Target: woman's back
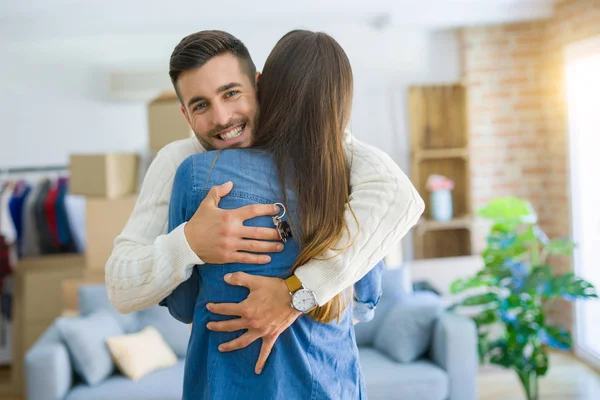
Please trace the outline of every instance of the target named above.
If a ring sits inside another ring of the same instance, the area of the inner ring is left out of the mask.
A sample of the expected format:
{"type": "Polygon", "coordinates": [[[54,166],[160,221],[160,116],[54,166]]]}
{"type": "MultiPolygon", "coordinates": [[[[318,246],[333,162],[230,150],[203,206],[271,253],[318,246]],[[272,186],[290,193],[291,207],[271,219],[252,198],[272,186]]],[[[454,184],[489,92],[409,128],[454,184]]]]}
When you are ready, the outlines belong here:
{"type": "MultiPolygon", "coordinates": [[[[229,319],[223,316],[210,313],[206,308],[206,303],[237,303],[247,298],[247,288],[227,285],[224,281],[224,274],[231,272],[242,271],[252,274],[287,278],[299,252],[298,242],[296,237],[287,240],[283,252],[270,254],[272,261],[265,265],[243,264],[207,264],[197,267],[198,294],[195,303],[193,326],[186,363],[184,383],[184,397],[191,399],[308,399],[357,399],[365,395],[358,360],[350,307],[341,315],[339,323],[335,321],[329,324],[318,323],[307,316],[302,316],[279,337],[261,375],[254,374],[254,367],[260,351],[261,341],[256,341],[244,349],[222,354],[217,349],[219,345],[241,336],[244,332],[213,332],[206,329],[207,322],[229,319]]],[[[219,208],[232,209],[255,203],[273,204],[284,201],[276,168],[269,154],[259,150],[245,149],[203,153],[191,156],[179,167],[174,183],[169,225],[171,229],[190,219],[212,187],[232,180],[234,189],[220,201],[219,208]]],[[[288,189],[286,203],[286,221],[296,220],[296,196],[288,189]]],[[[259,217],[245,222],[247,226],[274,227],[271,217],[259,217]]]]}

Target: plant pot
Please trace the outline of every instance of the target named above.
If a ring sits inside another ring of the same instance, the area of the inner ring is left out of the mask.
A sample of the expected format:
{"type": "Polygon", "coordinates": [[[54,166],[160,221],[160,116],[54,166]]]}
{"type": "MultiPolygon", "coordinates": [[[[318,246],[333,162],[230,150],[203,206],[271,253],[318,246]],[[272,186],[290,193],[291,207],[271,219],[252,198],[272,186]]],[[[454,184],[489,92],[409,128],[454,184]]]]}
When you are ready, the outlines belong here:
{"type": "Polygon", "coordinates": [[[431,216],[434,220],[442,222],[450,221],[453,217],[453,208],[452,195],[450,190],[438,190],[431,192],[430,203],[430,210],[431,216]]]}

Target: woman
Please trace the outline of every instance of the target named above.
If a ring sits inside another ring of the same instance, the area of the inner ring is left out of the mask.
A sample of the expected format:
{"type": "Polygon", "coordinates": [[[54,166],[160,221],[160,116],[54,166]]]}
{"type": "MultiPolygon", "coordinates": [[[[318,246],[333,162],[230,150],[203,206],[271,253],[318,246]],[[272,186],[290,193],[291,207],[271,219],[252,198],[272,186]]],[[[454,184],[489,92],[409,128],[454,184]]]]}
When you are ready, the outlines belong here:
{"type": "MultiPolygon", "coordinates": [[[[271,255],[271,263],[266,265],[230,264],[195,267],[193,277],[170,296],[167,305],[175,317],[188,323],[193,317],[193,326],[186,361],[184,380],[184,399],[355,399],[366,398],[354,334],[350,291],[338,295],[328,303],[299,318],[278,339],[262,374],[256,375],[253,368],[261,348],[258,341],[241,350],[221,354],[217,349],[220,344],[238,338],[243,332],[211,332],[206,327],[207,322],[226,319],[220,315],[211,314],[206,308],[207,303],[240,302],[249,294],[246,288],[226,285],[223,278],[226,273],[240,271],[266,276],[288,277],[297,266],[325,253],[346,234],[347,224],[343,213],[349,201],[349,164],[343,148],[343,135],[350,116],[353,80],[349,60],[337,42],[326,34],[292,30],[279,41],[266,61],[258,89],[261,112],[254,137],[253,148],[202,153],[190,157],[181,164],[175,177],[170,206],[169,228],[173,228],[190,219],[212,186],[232,180],[234,189],[218,203],[221,208],[230,209],[253,203],[282,203],[286,211],[285,219],[292,227],[292,237],[286,241],[284,251],[271,255]]],[[[379,275],[383,266],[379,265],[357,284],[355,297],[363,301],[370,298],[375,305],[380,294],[379,275]]],[[[246,222],[254,226],[274,226],[270,217],[259,217],[246,222]]]]}

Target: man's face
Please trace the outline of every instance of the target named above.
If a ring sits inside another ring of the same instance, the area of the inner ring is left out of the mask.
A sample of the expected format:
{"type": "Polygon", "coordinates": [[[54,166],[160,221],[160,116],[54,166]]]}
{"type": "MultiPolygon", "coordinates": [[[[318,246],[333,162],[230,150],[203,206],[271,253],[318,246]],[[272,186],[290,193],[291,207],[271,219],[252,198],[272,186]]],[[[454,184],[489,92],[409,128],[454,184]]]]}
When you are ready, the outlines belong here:
{"type": "Polygon", "coordinates": [[[179,93],[183,102],[182,111],[198,139],[207,150],[248,147],[252,142],[252,136],[257,114],[257,104],[256,85],[242,69],[238,58],[232,54],[228,53],[211,59],[201,67],[194,70],[186,71],[181,74],[177,82],[179,93]]]}

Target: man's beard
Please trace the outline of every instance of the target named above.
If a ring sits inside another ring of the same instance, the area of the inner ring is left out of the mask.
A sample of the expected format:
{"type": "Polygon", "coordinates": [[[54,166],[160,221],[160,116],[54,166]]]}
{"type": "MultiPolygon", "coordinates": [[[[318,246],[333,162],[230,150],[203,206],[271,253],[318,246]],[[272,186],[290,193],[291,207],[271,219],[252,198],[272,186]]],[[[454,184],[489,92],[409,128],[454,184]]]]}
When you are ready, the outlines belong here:
{"type": "Polygon", "coordinates": [[[197,133],[193,130],[194,133],[197,139],[205,150],[208,151],[216,150],[210,143],[205,140],[197,133]]]}

